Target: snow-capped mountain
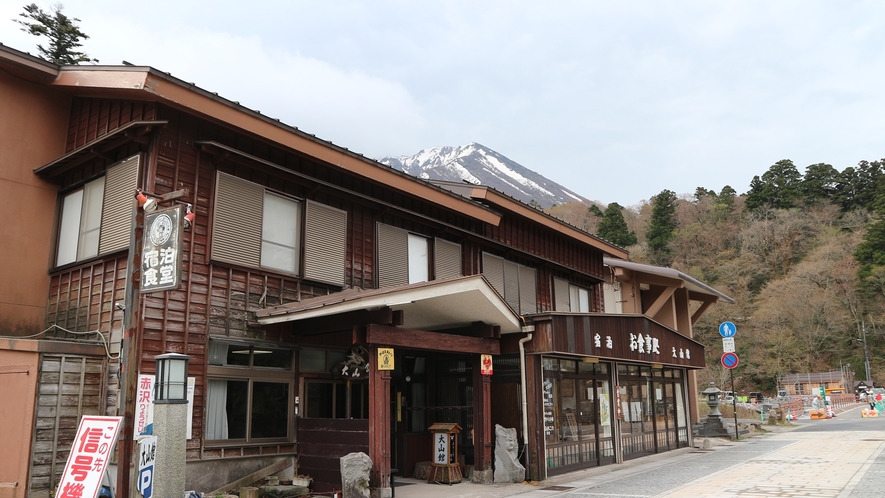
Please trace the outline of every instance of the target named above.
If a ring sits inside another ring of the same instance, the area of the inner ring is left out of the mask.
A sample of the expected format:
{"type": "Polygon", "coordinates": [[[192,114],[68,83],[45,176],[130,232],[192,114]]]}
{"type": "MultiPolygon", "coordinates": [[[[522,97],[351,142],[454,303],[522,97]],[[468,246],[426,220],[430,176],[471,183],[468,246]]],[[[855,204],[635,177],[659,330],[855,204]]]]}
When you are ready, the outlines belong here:
{"type": "Polygon", "coordinates": [[[417,177],[427,180],[440,180],[469,183],[488,186],[528,204],[533,200],[543,207],[577,201],[590,204],[589,200],[488,148],[475,142],[465,146],[452,147],[448,146],[424,149],[412,156],[386,157],[378,160],[382,163],[417,177]]]}

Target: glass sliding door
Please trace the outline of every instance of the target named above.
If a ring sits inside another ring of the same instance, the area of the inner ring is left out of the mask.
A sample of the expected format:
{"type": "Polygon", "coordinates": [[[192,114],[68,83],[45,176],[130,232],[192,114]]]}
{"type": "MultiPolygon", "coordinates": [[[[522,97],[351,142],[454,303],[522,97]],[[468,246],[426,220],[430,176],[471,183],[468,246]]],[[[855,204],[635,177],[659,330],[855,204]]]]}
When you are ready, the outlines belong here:
{"type": "Polygon", "coordinates": [[[614,462],[613,425],[612,396],[609,364],[594,363],[544,357],[544,418],[547,473],[551,475],[614,462]]]}

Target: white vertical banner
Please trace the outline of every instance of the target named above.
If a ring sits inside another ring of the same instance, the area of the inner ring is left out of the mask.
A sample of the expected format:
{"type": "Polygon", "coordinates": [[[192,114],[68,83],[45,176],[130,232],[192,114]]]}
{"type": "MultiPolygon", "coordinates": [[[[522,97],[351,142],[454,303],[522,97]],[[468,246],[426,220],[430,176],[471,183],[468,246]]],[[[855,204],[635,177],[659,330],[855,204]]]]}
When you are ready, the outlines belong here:
{"type": "Polygon", "coordinates": [[[194,402],[195,382],[195,377],[188,377],[187,382],[187,392],[188,408],[187,415],[186,438],[188,440],[192,439],[192,431],[193,409],[194,402]]]}
{"type": "Polygon", "coordinates": [[[138,465],[139,472],[136,485],[137,489],[143,496],[143,498],[152,498],[154,471],[154,465],[156,457],[157,447],[157,436],[144,436],[138,442],[139,446],[138,465]]]}
{"type": "MultiPolygon", "coordinates": [[[[136,405],[134,431],[133,437],[136,441],[145,436],[153,435],[153,405],[155,381],[155,375],[139,375],[136,398],[136,405]]],[[[195,377],[188,377],[187,392],[188,405],[187,418],[187,439],[192,439],[192,428],[195,382],[195,377]]]]}
{"type": "Polygon", "coordinates": [[[155,376],[151,375],[139,375],[137,385],[136,404],[134,430],[133,439],[137,440],[141,437],[153,434],[153,394],[154,390],[155,376]]]}

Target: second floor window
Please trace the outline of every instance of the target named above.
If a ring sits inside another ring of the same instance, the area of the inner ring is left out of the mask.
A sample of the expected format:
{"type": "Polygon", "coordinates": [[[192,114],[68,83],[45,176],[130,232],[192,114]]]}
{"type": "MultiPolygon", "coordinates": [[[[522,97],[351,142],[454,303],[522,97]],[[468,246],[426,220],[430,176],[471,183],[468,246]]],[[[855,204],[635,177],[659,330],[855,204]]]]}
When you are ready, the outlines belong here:
{"type": "Polygon", "coordinates": [[[262,237],[261,242],[261,266],[273,268],[293,273],[299,273],[299,237],[300,203],[269,192],[264,192],[262,237]]]}
{"type": "Polygon", "coordinates": [[[127,248],[129,244],[133,198],[137,183],[139,156],[134,156],[108,168],[104,175],[64,194],[60,200],[61,210],[59,219],[58,240],[56,255],[56,266],[61,266],[122,249],[127,248]]]}
{"type": "Polygon", "coordinates": [[[343,286],[346,251],[347,216],[345,211],[311,201],[303,201],[277,193],[258,184],[219,171],[216,186],[211,253],[213,260],[249,267],[269,269],[302,276],[305,278],[343,286]]]}
{"type": "Polygon", "coordinates": [[[578,313],[587,313],[591,311],[590,304],[590,291],[586,288],[575,285],[570,283],[566,280],[554,277],[554,305],[555,311],[566,311],[578,313]]]}
{"type": "Polygon", "coordinates": [[[410,284],[436,279],[461,276],[461,245],[438,238],[430,238],[382,223],[377,223],[378,275],[379,287],[410,284]]]}

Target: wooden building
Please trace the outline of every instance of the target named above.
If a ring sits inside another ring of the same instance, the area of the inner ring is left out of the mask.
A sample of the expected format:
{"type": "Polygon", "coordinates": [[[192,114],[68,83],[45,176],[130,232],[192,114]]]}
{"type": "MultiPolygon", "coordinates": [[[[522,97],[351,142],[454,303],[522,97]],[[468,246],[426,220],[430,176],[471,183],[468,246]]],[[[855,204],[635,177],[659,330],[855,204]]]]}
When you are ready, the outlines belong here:
{"type": "Polygon", "coordinates": [[[778,380],[778,391],[787,396],[814,396],[819,395],[819,391],[822,386],[826,390],[837,390],[841,389],[843,393],[853,393],[857,391],[853,374],[849,369],[837,371],[796,373],[784,374],[778,380]]]}
{"type": "Polygon", "coordinates": [[[125,415],[115,463],[117,496],[135,496],[133,475],[135,385],[139,375],[154,374],[154,356],[170,352],[188,354],[193,397],[187,460],[187,488],[206,492],[297,454],[300,473],[312,475],[317,490],[340,488],[338,458],[355,450],[367,453],[373,461],[372,487],[376,496],[390,496],[390,474],[411,475],[417,463],[431,459],[430,424],[449,421],[460,425],[459,455],[478,481],[491,482],[495,424],[518,429],[532,480],[577,468],[617,462],[690,444],[696,394],[692,371],[703,366],[703,346],[692,339],[691,326],[713,301],[732,299],[674,270],[630,263],[624,250],[489,188],[422,181],[151,68],[135,66],[57,66],[0,45],[0,101],[17,103],[1,116],[3,191],[39,214],[37,222],[5,220],[4,230],[25,242],[14,251],[6,244],[6,258],[23,262],[13,270],[24,289],[6,302],[19,303],[0,335],[35,338],[0,342],[0,373],[21,364],[38,377],[0,377],[35,397],[18,401],[31,419],[30,439],[15,456],[28,462],[26,472],[0,459],[0,479],[19,482],[10,496],[47,497],[64,465],[73,421],[87,413],[125,415]],[[173,279],[175,270],[149,266],[141,242],[155,233],[135,195],[138,189],[161,206],[193,210],[196,219],[181,231],[180,262],[180,283],[169,290],[151,290],[145,283],[173,279]],[[39,408],[74,403],[70,411],[39,408]]]}

